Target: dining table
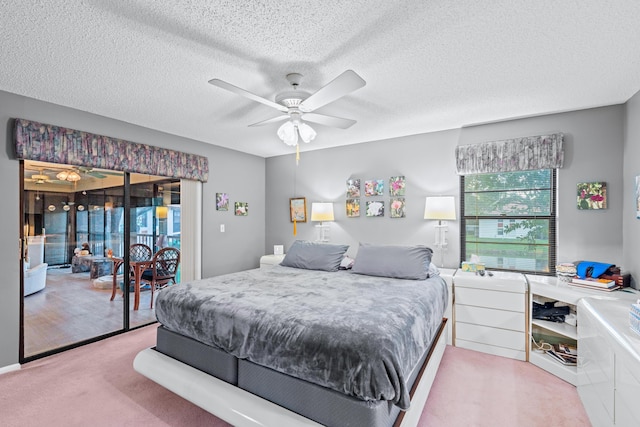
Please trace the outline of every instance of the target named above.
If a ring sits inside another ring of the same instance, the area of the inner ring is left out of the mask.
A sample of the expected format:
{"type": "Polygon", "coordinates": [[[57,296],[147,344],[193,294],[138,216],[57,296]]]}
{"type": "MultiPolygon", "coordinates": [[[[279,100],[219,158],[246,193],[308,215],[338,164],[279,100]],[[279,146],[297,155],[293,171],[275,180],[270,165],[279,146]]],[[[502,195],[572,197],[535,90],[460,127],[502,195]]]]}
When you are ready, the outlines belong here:
{"type": "MultiPolygon", "coordinates": [[[[134,285],[134,310],[138,310],[140,301],[140,297],[141,279],[142,275],[146,269],[151,268],[153,261],[150,259],[148,260],[129,261],[133,273],[134,285]]],[[[113,280],[111,300],[112,302],[114,299],[116,294],[118,283],[117,276],[117,272],[120,266],[124,264],[124,259],[117,257],[111,257],[111,259],[114,263],[113,270],[113,280]]]]}

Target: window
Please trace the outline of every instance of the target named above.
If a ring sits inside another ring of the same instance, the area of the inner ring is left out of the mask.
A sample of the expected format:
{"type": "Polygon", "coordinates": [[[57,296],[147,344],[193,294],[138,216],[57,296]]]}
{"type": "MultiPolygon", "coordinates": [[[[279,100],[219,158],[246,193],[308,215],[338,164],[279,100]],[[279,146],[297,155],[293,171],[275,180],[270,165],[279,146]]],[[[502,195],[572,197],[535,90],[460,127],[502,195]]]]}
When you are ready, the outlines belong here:
{"type": "Polygon", "coordinates": [[[461,177],[462,211],[461,256],[462,260],[469,260],[473,254],[478,255],[488,268],[519,271],[524,273],[555,274],[556,246],[556,169],[537,170],[467,175],[461,177]]]}

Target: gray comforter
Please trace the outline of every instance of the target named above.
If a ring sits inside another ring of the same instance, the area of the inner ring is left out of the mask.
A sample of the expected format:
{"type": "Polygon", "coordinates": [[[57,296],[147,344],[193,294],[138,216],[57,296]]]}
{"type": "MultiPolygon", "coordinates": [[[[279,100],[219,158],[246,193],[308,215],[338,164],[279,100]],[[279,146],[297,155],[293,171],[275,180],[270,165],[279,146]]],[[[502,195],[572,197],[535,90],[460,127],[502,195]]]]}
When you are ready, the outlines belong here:
{"type": "Polygon", "coordinates": [[[422,281],[366,276],[343,271],[325,272],[276,266],[271,269],[255,269],[168,287],[159,293],[156,304],[156,315],[159,322],[170,330],[223,349],[235,356],[304,380],[365,400],[389,400],[406,410],[409,406],[409,389],[406,382],[416,364],[428,348],[441,323],[448,299],[446,282],[438,276],[422,281]]]}

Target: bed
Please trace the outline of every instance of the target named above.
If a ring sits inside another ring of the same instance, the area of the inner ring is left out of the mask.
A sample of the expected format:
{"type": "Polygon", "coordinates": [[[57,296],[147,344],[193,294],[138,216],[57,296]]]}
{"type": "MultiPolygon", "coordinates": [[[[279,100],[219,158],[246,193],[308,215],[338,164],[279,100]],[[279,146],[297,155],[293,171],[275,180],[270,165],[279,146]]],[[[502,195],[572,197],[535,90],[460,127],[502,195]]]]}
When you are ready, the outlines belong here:
{"type": "Polygon", "coordinates": [[[134,367],[139,372],[234,425],[310,425],[386,427],[394,425],[416,425],[446,344],[446,321],[443,317],[448,299],[446,282],[437,275],[428,276],[431,251],[422,245],[413,247],[361,245],[352,270],[339,270],[347,246],[295,241],[281,265],[268,269],[257,269],[214,277],[167,288],[158,295],[155,312],[159,323],[156,346],[141,352],[134,361],[134,367]]]}

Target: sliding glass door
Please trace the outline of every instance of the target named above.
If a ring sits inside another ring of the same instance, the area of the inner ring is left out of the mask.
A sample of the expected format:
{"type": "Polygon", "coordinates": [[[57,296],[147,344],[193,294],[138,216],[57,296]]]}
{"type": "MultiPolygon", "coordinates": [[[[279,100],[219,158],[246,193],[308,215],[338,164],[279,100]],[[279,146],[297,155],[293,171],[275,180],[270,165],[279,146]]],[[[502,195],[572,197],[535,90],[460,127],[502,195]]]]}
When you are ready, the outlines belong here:
{"type": "Polygon", "coordinates": [[[151,307],[151,293],[141,288],[138,308],[134,307],[135,286],[144,287],[142,283],[135,284],[128,263],[130,245],[137,243],[149,245],[152,257],[158,249],[169,246],[180,248],[180,180],[137,174],[127,175],[117,172],[30,161],[24,161],[23,200],[23,260],[24,268],[21,339],[21,362],[53,353],[155,321],[155,315],[151,307]],[[78,175],[71,181],[66,179],[72,171],[78,175]]]}

